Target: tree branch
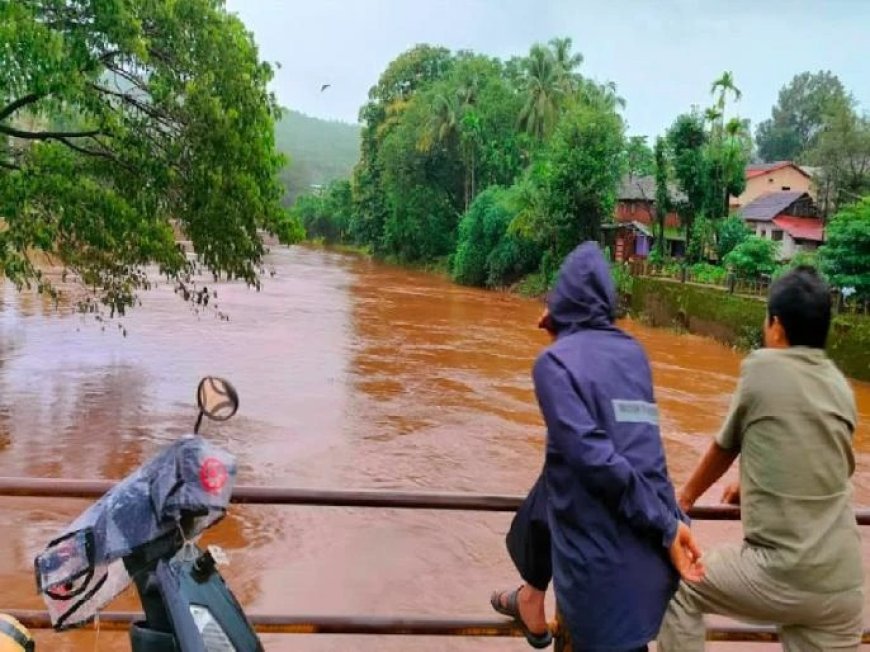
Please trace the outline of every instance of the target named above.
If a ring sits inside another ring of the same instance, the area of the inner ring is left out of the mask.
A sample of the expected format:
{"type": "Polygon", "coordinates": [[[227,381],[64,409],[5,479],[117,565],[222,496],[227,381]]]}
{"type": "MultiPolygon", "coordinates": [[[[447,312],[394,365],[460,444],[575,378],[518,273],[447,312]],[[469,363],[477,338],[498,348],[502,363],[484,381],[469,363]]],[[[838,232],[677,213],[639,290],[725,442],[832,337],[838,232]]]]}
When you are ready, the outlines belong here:
{"type": "Polygon", "coordinates": [[[150,94],[150,90],[147,84],[143,82],[140,78],[122,68],[107,63],[106,68],[109,72],[113,73],[126,80],[136,88],[141,90],[146,93],[150,94]]]}
{"type": "Polygon", "coordinates": [[[1,110],[0,111],[0,121],[4,120],[21,108],[30,104],[34,103],[44,96],[40,94],[32,93],[16,100],[1,110]]]}
{"type": "Polygon", "coordinates": [[[21,170],[21,167],[17,165],[3,161],[0,161],[0,168],[11,170],[21,170]]]}
{"type": "Polygon", "coordinates": [[[55,136],[50,139],[61,143],[73,150],[85,155],[105,158],[117,162],[116,156],[109,152],[99,151],[79,146],[64,137],[55,136]]]}
{"type": "Polygon", "coordinates": [[[99,130],[93,130],[81,132],[53,132],[49,131],[43,132],[38,132],[24,131],[20,130],[0,124],[0,133],[22,139],[31,140],[44,140],[68,138],[79,138],[99,135],[103,132],[99,130]]]}

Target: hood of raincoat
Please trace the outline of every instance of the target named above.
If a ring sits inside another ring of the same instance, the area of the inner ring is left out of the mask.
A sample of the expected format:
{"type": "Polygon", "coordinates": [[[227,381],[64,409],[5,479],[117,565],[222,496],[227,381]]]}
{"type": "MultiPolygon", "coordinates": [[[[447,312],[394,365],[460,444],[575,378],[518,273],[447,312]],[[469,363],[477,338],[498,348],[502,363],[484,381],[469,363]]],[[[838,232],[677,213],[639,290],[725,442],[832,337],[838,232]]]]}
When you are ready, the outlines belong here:
{"type": "Polygon", "coordinates": [[[553,325],[557,333],[573,332],[580,329],[601,329],[610,327],[614,323],[617,304],[615,286],[610,273],[609,267],[600,249],[596,243],[589,241],[578,246],[565,260],[559,272],[555,286],[548,298],[548,308],[553,325]]]}

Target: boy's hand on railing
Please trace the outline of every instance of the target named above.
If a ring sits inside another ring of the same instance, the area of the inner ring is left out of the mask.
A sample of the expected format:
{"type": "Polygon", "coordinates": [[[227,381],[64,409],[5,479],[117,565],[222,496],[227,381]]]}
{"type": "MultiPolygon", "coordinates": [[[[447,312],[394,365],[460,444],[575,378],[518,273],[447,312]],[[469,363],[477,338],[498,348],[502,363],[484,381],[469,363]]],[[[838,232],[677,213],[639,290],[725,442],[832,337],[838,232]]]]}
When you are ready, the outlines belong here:
{"type": "Polygon", "coordinates": [[[694,502],[689,499],[685,494],[681,492],[677,497],[677,502],[679,507],[684,514],[688,515],[689,511],[693,507],[694,502]]]}
{"type": "Polygon", "coordinates": [[[728,505],[740,505],[741,500],[740,491],[740,486],[739,482],[734,482],[727,485],[724,490],[722,495],[721,502],[728,505]]]}
{"type": "Polygon", "coordinates": [[[683,580],[689,582],[698,582],[703,579],[705,570],[701,560],[702,553],[690,529],[685,523],[679,521],[677,532],[669,551],[671,561],[683,580]]]}

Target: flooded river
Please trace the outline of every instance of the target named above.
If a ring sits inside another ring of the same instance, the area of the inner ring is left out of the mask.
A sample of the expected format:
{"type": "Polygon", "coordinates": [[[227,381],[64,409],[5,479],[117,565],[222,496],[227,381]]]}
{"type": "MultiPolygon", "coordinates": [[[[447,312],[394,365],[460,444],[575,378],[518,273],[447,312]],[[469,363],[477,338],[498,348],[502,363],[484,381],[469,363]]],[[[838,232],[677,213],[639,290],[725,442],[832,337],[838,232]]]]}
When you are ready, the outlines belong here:
{"type": "MultiPolygon", "coordinates": [[[[194,391],[200,375],[215,374],[232,379],[241,397],[240,415],[224,425],[207,424],[206,431],[241,460],[239,483],[322,488],[397,489],[520,494],[530,486],[542,463],[543,431],[531,388],[530,364],[546,340],[534,327],[541,303],[454,286],[441,279],[335,253],[295,248],[272,251],[262,292],[231,284],[218,287],[218,300],[229,321],[192,313],[165,285],[144,296],[144,305],[123,321],[128,336],[77,316],[58,314],[37,298],[3,288],[0,315],[0,475],[118,479],[164,444],[190,429],[194,416],[194,391]]],[[[510,515],[291,507],[239,507],[207,537],[227,549],[232,562],[224,574],[251,613],[391,614],[489,617],[490,589],[517,584],[502,543],[510,515]]],[[[625,323],[647,348],[652,360],[670,469],[677,483],[682,482],[724,416],[741,356],[708,340],[625,323]]],[[[43,608],[32,579],[32,559],[41,546],[86,506],[86,502],[0,498],[0,608],[43,608]]],[[[487,640],[270,636],[263,638],[269,651],[382,650],[529,650],[521,640],[487,640]]],[[[870,504],[870,385],[855,383],[862,423],[858,436],[857,503],[870,504]]],[[[93,633],[39,633],[39,649],[54,652],[88,652],[96,648],[93,633]]],[[[698,524],[704,544],[740,537],[737,524],[698,524]]],[[[100,650],[128,650],[125,635],[101,633],[100,650]]],[[[126,595],[113,608],[132,609],[136,603],[126,595]]]]}

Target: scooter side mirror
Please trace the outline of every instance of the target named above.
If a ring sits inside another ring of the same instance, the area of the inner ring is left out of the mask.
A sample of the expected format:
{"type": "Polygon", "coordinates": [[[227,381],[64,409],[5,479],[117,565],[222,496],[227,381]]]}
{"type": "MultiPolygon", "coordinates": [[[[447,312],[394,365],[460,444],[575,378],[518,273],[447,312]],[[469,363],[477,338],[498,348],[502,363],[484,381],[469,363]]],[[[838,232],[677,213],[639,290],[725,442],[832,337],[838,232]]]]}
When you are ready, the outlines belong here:
{"type": "Polygon", "coordinates": [[[198,432],[203,414],[214,421],[225,421],[234,416],[238,409],[239,405],[238,393],[229,381],[221,378],[208,376],[200,381],[197,392],[197,402],[200,410],[200,414],[194,432],[198,432]]]}

